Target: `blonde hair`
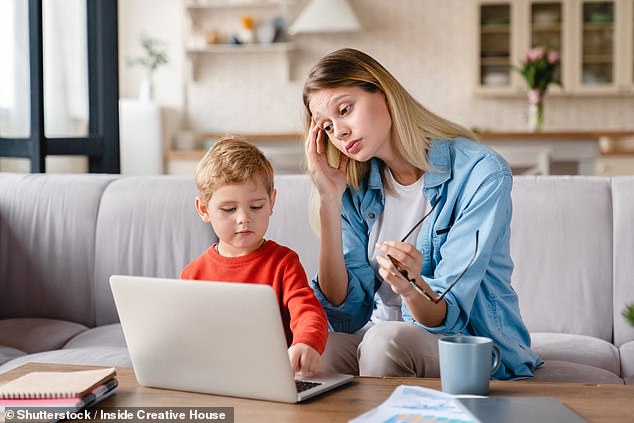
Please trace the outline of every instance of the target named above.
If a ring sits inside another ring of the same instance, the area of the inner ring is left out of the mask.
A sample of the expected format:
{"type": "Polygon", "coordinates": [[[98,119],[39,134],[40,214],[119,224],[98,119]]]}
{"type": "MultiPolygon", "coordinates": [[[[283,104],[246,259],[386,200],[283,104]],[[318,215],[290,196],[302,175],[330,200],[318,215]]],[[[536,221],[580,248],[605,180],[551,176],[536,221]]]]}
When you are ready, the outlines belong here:
{"type": "Polygon", "coordinates": [[[195,181],[202,201],[206,204],[217,189],[224,185],[242,183],[248,180],[253,180],[258,176],[263,183],[270,197],[274,188],[274,175],[271,163],[256,146],[237,136],[225,136],[215,143],[205,154],[198,164],[195,171],[195,181]]]}
{"type": "MultiPolygon", "coordinates": [[[[424,171],[432,170],[427,159],[431,138],[453,139],[460,136],[476,140],[475,134],[467,129],[435,114],[425,108],[408,93],[405,89],[383,66],[370,56],[358,50],[348,48],[335,51],[325,56],[314,65],[304,85],[303,93],[305,138],[307,139],[312,117],[309,107],[311,95],[319,90],[343,87],[358,87],[368,92],[380,92],[385,96],[392,123],[391,140],[399,153],[409,164],[424,171]]],[[[359,191],[361,181],[368,172],[369,164],[350,159],[347,168],[347,183],[359,191]]],[[[327,156],[331,166],[337,167],[342,153],[329,141],[327,148],[327,156]]]]}

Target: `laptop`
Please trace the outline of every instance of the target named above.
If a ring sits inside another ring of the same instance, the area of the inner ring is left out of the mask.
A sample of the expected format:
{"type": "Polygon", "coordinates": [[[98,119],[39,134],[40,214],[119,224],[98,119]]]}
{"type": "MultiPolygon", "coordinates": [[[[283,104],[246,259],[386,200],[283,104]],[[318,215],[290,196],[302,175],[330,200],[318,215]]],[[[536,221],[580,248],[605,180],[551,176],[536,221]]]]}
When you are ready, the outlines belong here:
{"type": "Polygon", "coordinates": [[[586,421],[556,399],[549,397],[511,397],[499,396],[501,397],[473,398],[457,398],[480,422],[507,422],[522,423],[545,422],[568,423],[582,423],[586,421]]]}
{"type": "Polygon", "coordinates": [[[334,374],[319,374],[314,377],[295,380],[288,356],[285,336],[276,295],[269,285],[217,282],[206,282],[159,278],[112,275],[110,284],[137,380],[141,385],[160,388],[291,403],[295,403],[315,396],[351,381],[352,375],[334,374]]]}

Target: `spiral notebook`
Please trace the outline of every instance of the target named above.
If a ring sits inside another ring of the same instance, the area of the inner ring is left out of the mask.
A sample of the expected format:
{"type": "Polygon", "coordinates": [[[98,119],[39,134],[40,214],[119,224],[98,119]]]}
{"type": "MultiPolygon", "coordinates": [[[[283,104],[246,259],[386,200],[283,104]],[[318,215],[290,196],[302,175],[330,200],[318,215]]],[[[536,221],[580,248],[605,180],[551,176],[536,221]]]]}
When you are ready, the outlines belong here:
{"type": "Polygon", "coordinates": [[[32,372],[20,377],[0,386],[0,400],[5,399],[47,399],[70,398],[81,398],[88,394],[98,386],[112,379],[116,376],[116,370],[113,368],[103,368],[103,369],[61,372],[32,372]]]}

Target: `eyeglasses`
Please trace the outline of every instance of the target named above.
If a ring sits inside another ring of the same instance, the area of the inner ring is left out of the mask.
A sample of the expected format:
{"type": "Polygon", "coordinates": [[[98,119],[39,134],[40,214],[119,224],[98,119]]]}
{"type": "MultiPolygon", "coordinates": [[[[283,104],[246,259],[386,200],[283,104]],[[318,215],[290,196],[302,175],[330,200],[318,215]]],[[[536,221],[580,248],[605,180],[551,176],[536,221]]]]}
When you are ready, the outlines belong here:
{"type": "MultiPolygon", "coordinates": [[[[473,263],[477,255],[479,239],[479,230],[476,230],[475,235],[475,247],[473,255],[465,268],[459,275],[447,288],[440,296],[436,297],[434,292],[433,296],[422,287],[417,284],[415,278],[410,278],[408,273],[395,258],[388,254],[387,256],[400,274],[404,277],[417,292],[433,303],[438,304],[457,283],[469,269],[473,263]]],[[[404,242],[411,234],[431,213],[435,209],[435,204],[430,211],[424,215],[422,219],[413,227],[401,241],[404,242]]]]}

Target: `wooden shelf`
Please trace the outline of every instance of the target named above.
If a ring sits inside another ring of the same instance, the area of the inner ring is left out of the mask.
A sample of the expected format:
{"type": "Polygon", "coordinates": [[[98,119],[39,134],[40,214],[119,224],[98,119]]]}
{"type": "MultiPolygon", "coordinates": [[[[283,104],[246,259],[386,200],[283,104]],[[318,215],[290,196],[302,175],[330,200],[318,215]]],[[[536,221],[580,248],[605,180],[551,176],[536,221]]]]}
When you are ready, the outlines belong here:
{"type": "MultiPolygon", "coordinates": [[[[279,145],[283,145],[290,142],[299,144],[303,142],[303,134],[297,133],[269,133],[265,134],[259,133],[238,133],[233,134],[244,138],[249,142],[265,144],[269,144],[272,146],[279,145]]],[[[166,153],[166,160],[200,160],[204,154],[206,150],[202,149],[196,149],[194,150],[168,150],[166,153]]],[[[231,132],[227,130],[227,133],[219,133],[213,132],[200,134],[199,138],[205,140],[221,138],[231,132]]]]}
{"type": "Polygon", "coordinates": [[[253,8],[282,7],[284,6],[284,2],[280,0],[272,1],[274,0],[235,0],[231,1],[223,0],[197,0],[199,1],[188,0],[186,3],[186,8],[194,10],[199,9],[236,9],[253,8]]]}
{"type": "Polygon", "coordinates": [[[207,45],[203,47],[186,47],[185,50],[190,59],[190,69],[189,73],[191,81],[195,81],[197,78],[199,62],[203,56],[215,56],[247,54],[280,54],[284,56],[286,73],[285,77],[287,80],[290,76],[290,61],[288,56],[290,51],[294,50],[294,44],[289,42],[278,42],[280,43],[260,44],[242,44],[238,45],[230,44],[219,44],[207,45]]]}
{"type": "MultiPolygon", "coordinates": [[[[248,142],[279,142],[298,141],[303,140],[303,135],[299,133],[269,133],[265,134],[259,133],[237,133],[232,135],[234,135],[245,138],[248,142]]],[[[218,133],[214,132],[201,134],[202,139],[209,139],[220,138],[228,134],[231,131],[227,131],[227,133],[218,133]]]]}
{"type": "Polygon", "coordinates": [[[561,32],[562,28],[560,24],[533,24],[532,29],[533,32],[549,32],[547,33],[554,32],[561,32]]]}
{"type": "Polygon", "coordinates": [[[506,66],[510,65],[511,61],[509,57],[482,57],[481,60],[481,65],[484,66],[506,66]]]}
{"type": "Polygon", "coordinates": [[[198,161],[202,158],[206,150],[198,149],[196,150],[170,150],[166,151],[165,157],[168,161],[170,160],[193,161],[198,161]]]}
{"type": "Polygon", "coordinates": [[[613,55],[609,54],[587,54],[583,56],[583,64],[613,64],[613,55]]]}
{"type": "Polygon", "coordinates": [[[586,31],[596,31],[613,30],[615,26],[613,22],[608,22],[606,23],[584,23],[583,26],[583,30],[586,31]]]}
{"type": "Polygon", "coordinates": [[[212,64],[209,58],[214,57],[225,60],[232,60],[239,55],[250,55],[267,54],[284,62],[284,79],[290,79],[290,63],[289,52],[295,49],[295,45],[288,41],[283,42],[236,44],[225,43],[213,44],[205,43],[210,31],[216,31],[227,42],[240,27],[232,30],[224,24],[229,20],[240,23],[240,16],[245,14],[251,16],[255,22],[267,22],[274,26],[275,19],[279,17],[287,18],[289,5],[291,0],[183,0],[185,11],[184,38],[184,48],[186,59],[186,69],[184,73],[188,82],[197,80],[202,68],[209,69],[212,64]]]}
{"type": "Polygon", "coordinates": [[[488,25],[482,25],[480,29],[481,33],[484,34],[509,34],[511,31],[511,26],[508,24],[490,24],[488,25]]]}
{"type": "Polygon", "coordinates": [[[294,49],[293,43],[283,42],[282,43],[258,44],[214,44],[203,47],[187,47],[186,49],[187,53],[198,54],[233,54],[256,53],[264,53],[287,52],[294,49]]]}

